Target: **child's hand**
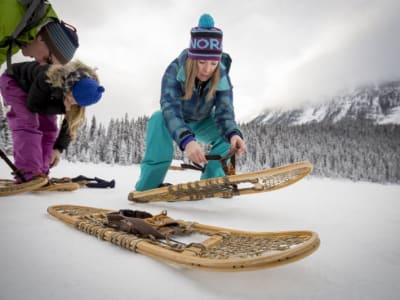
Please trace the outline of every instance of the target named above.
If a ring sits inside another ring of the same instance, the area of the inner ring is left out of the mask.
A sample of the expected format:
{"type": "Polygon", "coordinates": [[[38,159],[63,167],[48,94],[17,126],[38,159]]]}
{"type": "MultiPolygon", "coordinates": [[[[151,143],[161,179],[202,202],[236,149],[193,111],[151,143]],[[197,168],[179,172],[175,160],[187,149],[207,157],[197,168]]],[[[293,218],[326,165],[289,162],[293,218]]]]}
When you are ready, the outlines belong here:
{"type": "Polygon", "coordinates": [[[61,154],[59,150],[55,149],[53,149],[50,163],[50,168],[57,166],[60,160],[61,156],[61,154]]]}

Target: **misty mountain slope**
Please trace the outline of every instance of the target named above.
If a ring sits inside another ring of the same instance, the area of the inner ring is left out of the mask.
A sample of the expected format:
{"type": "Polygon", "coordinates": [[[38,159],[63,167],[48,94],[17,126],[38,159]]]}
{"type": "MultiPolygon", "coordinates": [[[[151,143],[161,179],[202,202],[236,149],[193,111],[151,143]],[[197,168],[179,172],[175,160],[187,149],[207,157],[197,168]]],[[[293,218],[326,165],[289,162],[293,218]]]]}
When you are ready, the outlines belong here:
{"type": "Polygon", "coordinates": [[[371,121],[375,124],[400,124],[400,81],[395,81],[376,86],[368,86],[360,87],[352,92],[344,93],[333,98],[321,104],[312,104],[306,105],[301,108],[290,110],[266,110],[252,121],[272,124],[299,125],[309,123],[335,123],[345,121],[371,121]]]}
{"type": "Polygon", "coordinates": [[[400,159],[398,153],[400,146],[400,81],[374,86],[366,86],[360,87],[350,93],[344,93],[324,102],[292,110],[266,111],[250,122],[241,126],[248,145],[248,151],[240,162],[244,169],[252,171],[257,169],[271,167],[302,160],[309,160],[314,166],[313,175],[334,178],[346,178],[357,181],[368,181],[384,183],[400,183],[400,159]]]}

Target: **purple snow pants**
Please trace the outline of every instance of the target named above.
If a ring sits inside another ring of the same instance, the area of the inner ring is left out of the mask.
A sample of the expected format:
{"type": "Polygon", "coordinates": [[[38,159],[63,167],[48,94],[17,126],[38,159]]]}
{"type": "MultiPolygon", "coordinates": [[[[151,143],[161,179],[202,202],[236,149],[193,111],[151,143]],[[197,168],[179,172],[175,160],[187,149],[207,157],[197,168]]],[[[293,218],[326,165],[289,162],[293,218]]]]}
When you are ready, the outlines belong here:
{"type": "Polygon", "coordinates": [[[0,78],[0,89],[7,114],[7,119],[9,127],[12,133],[14,161],[16,167],[22,171],[26,180],[30,180],[35,176],[39,174],[48,174],[49,172],[51,158],[54,144],[56,140],[58,132],[56,115],[50,115],[33,113],[27,109],[27,95],[13,78],[4,73],[0,78]]]}

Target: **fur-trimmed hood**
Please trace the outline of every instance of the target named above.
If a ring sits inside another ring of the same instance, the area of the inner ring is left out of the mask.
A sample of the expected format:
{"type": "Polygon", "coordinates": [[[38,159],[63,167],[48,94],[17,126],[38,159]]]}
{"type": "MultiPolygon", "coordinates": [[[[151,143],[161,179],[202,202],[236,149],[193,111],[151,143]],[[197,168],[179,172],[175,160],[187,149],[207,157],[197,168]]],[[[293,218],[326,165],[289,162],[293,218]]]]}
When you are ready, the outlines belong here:
{"type": "Polygon", "coordinates": [[[51,65],[47,71],[48,83],[54,87],[58,87],[64,89],[65,89],[66,81],[69,76],[74,73],[81,74],[77,78],[76,82],[80,77],[84,76],[89,77],[99,82],[99,79],[96,73],[96,69],[88,66],[78,60],[75,60],[70,62],[65,65],[51,65]]]}

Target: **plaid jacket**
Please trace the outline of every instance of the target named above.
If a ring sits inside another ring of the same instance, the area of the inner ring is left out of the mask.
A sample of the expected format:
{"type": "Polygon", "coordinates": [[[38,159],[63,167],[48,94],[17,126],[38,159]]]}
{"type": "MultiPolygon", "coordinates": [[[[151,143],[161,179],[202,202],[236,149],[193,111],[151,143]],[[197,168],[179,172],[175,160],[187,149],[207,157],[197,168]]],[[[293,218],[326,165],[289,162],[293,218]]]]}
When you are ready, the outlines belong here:
{"type": "Polygon", "coordinates": [[[167,68],[162,79],[162,86],[160,103],[166,125],[172,137],[179,146],[186,137],[194,135],[187,123],[201,121],[212,116],[215,120],[219,132],[223,138],[229,142],[230,137],[235,134],[242,135],[235,121],[233,102],[232,85],[228,74],[232,60],[228,54],[223,53],[220,65],[220,80],[215,95],[209,100],[206,99],[211,83],[209,82],[204,89],[200,98],[198,91],[194,87],[192,99],[187,100],[183,100],[186,76],[184,67],[188,52],[186,48],[167,68]]]}

